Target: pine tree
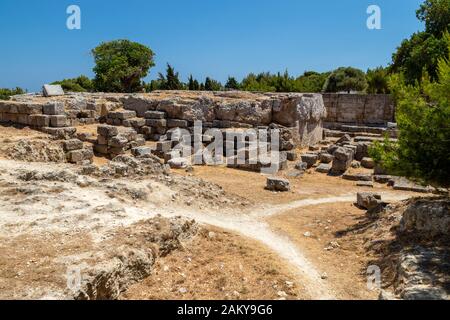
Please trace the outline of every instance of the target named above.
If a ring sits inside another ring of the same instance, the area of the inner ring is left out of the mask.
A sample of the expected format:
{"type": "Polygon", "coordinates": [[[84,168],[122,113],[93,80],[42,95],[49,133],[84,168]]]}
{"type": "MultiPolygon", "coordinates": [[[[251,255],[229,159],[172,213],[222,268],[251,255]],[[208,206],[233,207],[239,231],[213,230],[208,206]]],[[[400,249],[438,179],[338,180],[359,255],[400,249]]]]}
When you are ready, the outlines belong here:
{"type": "Polygon", "coordinates": [[[192,91],[195,90],[196,90],[195,87],[195,82],[193,78],[192,74],[191,74],[188,80],[188,89],[192,91]]]}
{"type": "Polygon", "coordinates": [[[227,84],[226,82],[225,88],[231,90],[238,90],[240,86],[237,80],[233,77],[228,77],[227,84]]]}

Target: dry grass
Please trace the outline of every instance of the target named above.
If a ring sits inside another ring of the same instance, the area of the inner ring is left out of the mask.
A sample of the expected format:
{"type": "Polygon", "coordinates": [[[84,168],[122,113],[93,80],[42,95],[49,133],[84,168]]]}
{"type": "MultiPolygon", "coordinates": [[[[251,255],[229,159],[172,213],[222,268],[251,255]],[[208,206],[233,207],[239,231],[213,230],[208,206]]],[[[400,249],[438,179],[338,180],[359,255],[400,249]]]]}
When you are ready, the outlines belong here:
{"type": "Polygon", "coordinates": [[[168,256],[157,261],[153,275],[140,283],[132,286],[127,292],[122,295],[122,299],[173,299],[177,300],[194,299],[267,299],[271,300],[283,298],[290,299],[308,298],[303,292],[301,284],[295,283],[295,277],[290,271],[287,263],[281,260],[259,243],[235,234],[211,227],[202,230],[198,236],[185,246],[184,250],[173,252],[168,256]]]}

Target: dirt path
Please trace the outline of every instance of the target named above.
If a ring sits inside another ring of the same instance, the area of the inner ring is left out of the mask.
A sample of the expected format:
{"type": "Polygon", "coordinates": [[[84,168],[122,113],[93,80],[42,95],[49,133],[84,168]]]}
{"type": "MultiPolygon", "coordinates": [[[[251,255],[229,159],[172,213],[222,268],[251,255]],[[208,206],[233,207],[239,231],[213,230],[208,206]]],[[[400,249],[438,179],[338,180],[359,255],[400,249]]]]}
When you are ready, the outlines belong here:
{"type": "MultiPolygon", "coordinates": [[[[333,291],[323,279],[317,269],[288,237],[274,232],[264,219],[287,211],[293,209],[315,205],[337,202],[351,202],[355,200],[355,194],[346,194],[338,196],[315,199],[309,199],[296,201],[286,204],[271,206],[253,211],[249,214],[238,214],[232,215],[228,214],[224,215],[219,213],[201,213],[186,211],[181,212],[177,210],[176,215],[182,215],[196,220],[199,222],[215,226],[239,233],[245,236],[259,241],[264,244],[297,269],[299,277],[306,282],[307,294],[313,299],[337,299],[336,295],[333,291]]],[[[408,198],[408,196],[383,192],[382,197],[387,201],[399,201],[408,198]]],[[[163,211],[158,213],[164,216],[172,216],[176,214],[163,211]]]]}

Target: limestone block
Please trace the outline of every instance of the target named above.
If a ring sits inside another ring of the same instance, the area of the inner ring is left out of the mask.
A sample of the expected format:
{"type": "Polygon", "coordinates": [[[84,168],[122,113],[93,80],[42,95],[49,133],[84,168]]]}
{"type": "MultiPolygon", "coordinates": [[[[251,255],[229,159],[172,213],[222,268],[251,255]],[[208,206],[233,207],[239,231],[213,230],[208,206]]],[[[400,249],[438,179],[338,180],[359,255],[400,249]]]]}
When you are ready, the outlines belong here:
{"type": "Polygon", "coordinates": [[[83,143],[81,140],[77,139],[71,139],[63,142],[63,146],[65,151],[71,151],[78,150],[83,148],[83,143]]]}
{"type": "Polygon", "coordinates": [[[47,115],[65,115],[65,111],[64,104],[63,102],[53,102],[43,105],[43,113],[47,115]]]}
{"type": "Polygon", "coordinates": [[[97,133],[105,137],[111,137],[115,136],[119,134],[119,131],[117,127],[106,125],[99,125],[97,128],[97,133]]]}
{"type": "Polygon", "coordinates": [[[49,85],[47,84],[43,86],[43,95],[46,97],[56,96],[60,96],[65,94],[63,89],[61,85],[49,85]]]}
{"type": "Polygon", "coordinates": [[[48,118],[50,118],[50,126],[53,127],[57,128],[64,127],[67,125],[67,117],[63,115],[52,115],[48,118]]]}
{"type": "Polygon", "coordinates": [[[29,122],[31,126],[38,127],[48,127],[50,124],[50,119],[48,115],[30,115],[29,118],[29,122]]]}

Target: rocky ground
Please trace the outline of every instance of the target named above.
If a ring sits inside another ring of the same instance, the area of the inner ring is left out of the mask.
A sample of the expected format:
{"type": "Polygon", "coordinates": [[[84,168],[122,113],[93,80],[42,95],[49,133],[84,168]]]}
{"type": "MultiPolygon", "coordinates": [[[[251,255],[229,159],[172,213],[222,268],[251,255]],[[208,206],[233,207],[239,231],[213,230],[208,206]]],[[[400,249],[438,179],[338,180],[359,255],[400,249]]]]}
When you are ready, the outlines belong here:
{"type": "MultiPolygon", "coordinates": [[[[94,158],[94,165],[74,165],[66,163],[57,156],[61,146],[46,135],[31,130],[0,126],[0,298],[10,299],[274,299],[366,299],[387,298],[448,297],[448,241],[442,234],[448,234],[448,203],[443,200],[438,208],[430,208],[442,229],[437,229],[420,215],[423,206],[433,206],[429,203],[421,204],[417,210],[406,210],[418,200],[406,200],[426,196],[425,201],[435,202],[437,196],[392,189],[384,184],[374,183],[373,188],[357,186],[357,182],[319,173],[312,169],[299,176],[291,176],[292,167],[280,175],[290,181],[291,191],[282,193],[265,190],[266,177],[254,172],[241,171],[223,167],[195,167],[190,170],[170,170],[153,157],[138,159],[125,155],[110,162],[102,158],[94,158]],[[377,192],[383,200],[392,204],[374,216],[355,204],[357,193],[362,191],[377,192]],[[367,268],[370,264],[380,266],[382,273],[382,288],[367,289],[367,268]],[[419,227],[424,237],[415,238],[410,235],[419,227]]],[[[355,173],[364,173],[367,169],[355,167],[355,173]]]]}

